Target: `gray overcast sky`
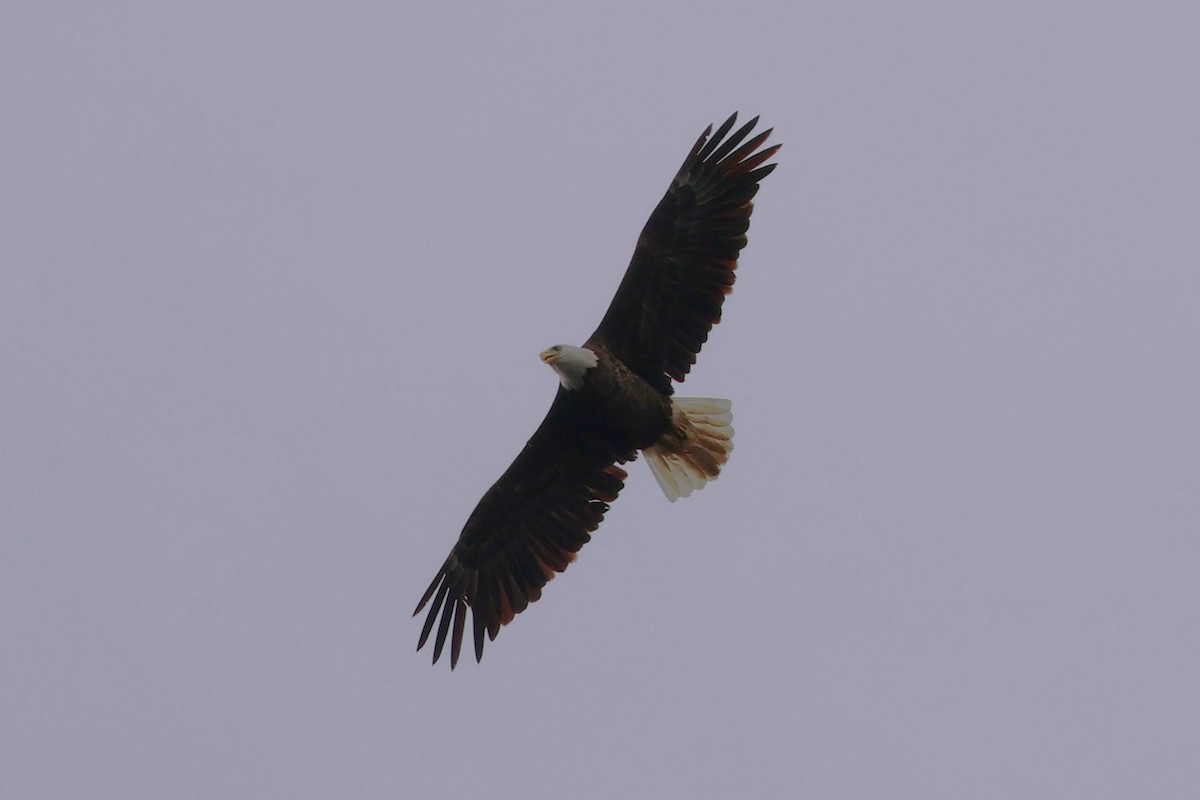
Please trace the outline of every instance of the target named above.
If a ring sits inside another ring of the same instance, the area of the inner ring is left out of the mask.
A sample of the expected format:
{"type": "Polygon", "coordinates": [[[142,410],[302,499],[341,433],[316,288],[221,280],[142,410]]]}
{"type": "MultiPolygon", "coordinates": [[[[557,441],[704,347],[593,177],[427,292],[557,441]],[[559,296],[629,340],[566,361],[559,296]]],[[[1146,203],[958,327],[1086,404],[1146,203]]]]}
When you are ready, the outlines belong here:
{"type": "Polygon", "coordinates": [[[15,1],[0,16],[0,783],[19,798],[633,797],[994,798],[1194,798],[1200,795],[1200,62],[1195,3],[642,3],[590,4],[40,3],[15,1]],[[542,419],[556,384],[537,352],[590,334],[616,288],[641,226],[697,134],[735,109],[776,128],[780,167],[763,186],[735,293],[682,393],[733,398],[738,447],[722,478],[685,502],[667,504],[642,463],[582,558],[489,647],[483,663],[431,667],[409,614],[479,498],[542,419]]]}

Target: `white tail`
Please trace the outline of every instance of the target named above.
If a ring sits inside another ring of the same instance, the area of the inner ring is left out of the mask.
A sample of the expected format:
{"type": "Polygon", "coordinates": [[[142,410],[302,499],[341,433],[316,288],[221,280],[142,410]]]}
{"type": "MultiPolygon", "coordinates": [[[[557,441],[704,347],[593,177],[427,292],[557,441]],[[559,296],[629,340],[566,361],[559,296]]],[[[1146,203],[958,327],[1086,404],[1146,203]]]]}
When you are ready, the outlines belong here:
{"type": "Polygon", "coordinates": [[[672,401],[674,430],[666,434],[657,442],[643,451],[647,463],[664,494],[672,502],[703,487],[709,479],[716,478],[733,448],[733,435],[731,405],[730,400],[711,398],[676,398],[672,401]]]}

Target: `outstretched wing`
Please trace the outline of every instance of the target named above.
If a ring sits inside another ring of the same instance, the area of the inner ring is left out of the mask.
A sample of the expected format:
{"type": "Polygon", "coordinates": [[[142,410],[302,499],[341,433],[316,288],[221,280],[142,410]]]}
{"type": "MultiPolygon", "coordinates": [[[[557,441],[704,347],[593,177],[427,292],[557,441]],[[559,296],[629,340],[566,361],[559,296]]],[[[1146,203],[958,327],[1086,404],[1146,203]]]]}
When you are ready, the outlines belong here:
{"type": "Polygon", "coordinates": [[[469,518],[458,541],[415,610],[414,617],[432,600],[417,649],[424,646],[440,616],[432,659],[436,664],[450,635],[452,669],[459,659],[468,609],[472,612],[476,660],[481,659],[486,636],[493,640],[500,628],[540,597],[543,586],[570,563],[598,525],[623,486],[626,472],[615,464],[632,459],[636,453],[615,451],[579,420],[577,410],[578,394],[560,389],[544,421],[509,468],[485,494],[469,518]]]}
{"type": "Polygon", "coordinates": [[[761,181],[776,165],[760,166],[780,148],[780,144],[758,151],[771,132],[770,128],[742,144],[758,120],[757,116],[726,139],[736,120],[735,112],[710,139],[711,125],[699,138],[642,231],[633,258],[606,315],[589,341],[605,346],[638,375],[667,395],[672,392],[670,380],[683,381],[714,324],[719,321],[724,297],[731,291],[740,250],[745,246],[753,199],[761,181]]]}

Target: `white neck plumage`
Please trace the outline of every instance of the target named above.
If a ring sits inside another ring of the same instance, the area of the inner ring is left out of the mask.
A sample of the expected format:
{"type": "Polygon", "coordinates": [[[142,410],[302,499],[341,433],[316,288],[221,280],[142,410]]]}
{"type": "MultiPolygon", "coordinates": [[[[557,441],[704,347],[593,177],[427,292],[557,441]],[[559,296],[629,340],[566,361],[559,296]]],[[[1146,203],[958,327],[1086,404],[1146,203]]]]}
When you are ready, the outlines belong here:
{"type": "Polygon", "coordinates": [[[552,367],[558,375],[562,386],[569,390],[578,390],[583,386],[585,373],[598,363],[598,355],[590,349],[568,345],[556,345],[540,353],[541,359],[552,367]]]}

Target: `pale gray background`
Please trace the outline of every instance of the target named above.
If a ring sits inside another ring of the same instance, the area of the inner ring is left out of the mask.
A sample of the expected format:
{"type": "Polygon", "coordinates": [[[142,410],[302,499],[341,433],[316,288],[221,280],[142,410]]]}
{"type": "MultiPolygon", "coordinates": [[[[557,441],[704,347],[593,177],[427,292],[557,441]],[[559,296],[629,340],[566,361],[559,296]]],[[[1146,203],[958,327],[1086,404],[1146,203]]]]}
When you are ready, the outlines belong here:
{"type": "Polygon", "coordinates": [[[0,17],[0,333],[0,782],[8,798],[334,798],[433,797],[1192,798],[1200,796],[1200,81],[1200,13],[1194,3],[638,3],[613,4],[239,3],[7,3],[0,17]],[[582,559],[489,648],[483,663],[431,668],[409,614],[476,502],[538,424],[556,388],[538,350],[587,337],[615,290],[640,227],[698,132],[735,110],[762,114],[786,146],[761,193],[736,292],[684,392],[734,398],[738,448],[722,479],[687,501],[668,505],[642,463],[582,559]]]}

